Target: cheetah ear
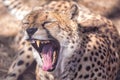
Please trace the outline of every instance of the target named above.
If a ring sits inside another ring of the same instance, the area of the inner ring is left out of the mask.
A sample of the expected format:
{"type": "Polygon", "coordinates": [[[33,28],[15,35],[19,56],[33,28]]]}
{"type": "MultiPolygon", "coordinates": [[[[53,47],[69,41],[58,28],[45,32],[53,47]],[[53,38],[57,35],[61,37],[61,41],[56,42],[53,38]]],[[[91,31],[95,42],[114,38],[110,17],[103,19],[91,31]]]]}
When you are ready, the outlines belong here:
{"type": "Polygon", "coordinates": [[[73,4],[71,7],[70,11],[71,15],[70,13],[71,16],[71,19],[74,19],[78,14],[79,9],[77,4],[73,4]]]}

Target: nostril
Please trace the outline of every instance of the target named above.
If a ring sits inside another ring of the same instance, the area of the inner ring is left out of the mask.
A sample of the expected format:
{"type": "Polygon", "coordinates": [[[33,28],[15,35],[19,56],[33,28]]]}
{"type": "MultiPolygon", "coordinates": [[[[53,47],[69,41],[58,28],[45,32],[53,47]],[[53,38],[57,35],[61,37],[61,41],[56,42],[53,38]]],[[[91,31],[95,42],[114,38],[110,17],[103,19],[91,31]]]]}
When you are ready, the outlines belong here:
{"type": "Polygon", "coordinates": [[[28,34],[29,35],[33,35],[37,30],[37,28],[30,28],[26,30],[28,34]]]}

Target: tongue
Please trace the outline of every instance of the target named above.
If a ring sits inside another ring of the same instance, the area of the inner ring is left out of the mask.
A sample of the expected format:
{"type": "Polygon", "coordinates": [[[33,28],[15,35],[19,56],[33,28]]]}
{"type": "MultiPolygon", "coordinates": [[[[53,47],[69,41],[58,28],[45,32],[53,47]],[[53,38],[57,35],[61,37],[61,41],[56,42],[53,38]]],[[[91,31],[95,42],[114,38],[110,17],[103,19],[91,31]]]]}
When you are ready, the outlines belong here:
{"type": "Polygon", "coordinates": [[[42,50],[42,54],[41,52],[42,56],[43,65],[42,68],[45,72],[46,71],[50,69],[52,69],[52,59],[51,59],[53,51],[53,47],[49,44],[47,45],[45,45],[42,50]]]}

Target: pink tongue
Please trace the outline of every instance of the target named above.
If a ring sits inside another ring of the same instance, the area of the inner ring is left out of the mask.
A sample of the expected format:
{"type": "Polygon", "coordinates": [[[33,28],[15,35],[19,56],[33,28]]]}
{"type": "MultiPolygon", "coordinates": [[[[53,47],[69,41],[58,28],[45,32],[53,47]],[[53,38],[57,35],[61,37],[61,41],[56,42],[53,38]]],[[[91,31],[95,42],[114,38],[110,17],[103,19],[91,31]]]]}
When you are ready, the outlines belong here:
{"type": "Polygon", "coordinates": [[[52,46],[48,44],[49,45],[45,45],[42,50],[42,58],[43,64],[42,68],[45,72],[46,71],[50,69],[52,69],[52,61],[51,57],[53,52],[52,47],[52,46]]]}

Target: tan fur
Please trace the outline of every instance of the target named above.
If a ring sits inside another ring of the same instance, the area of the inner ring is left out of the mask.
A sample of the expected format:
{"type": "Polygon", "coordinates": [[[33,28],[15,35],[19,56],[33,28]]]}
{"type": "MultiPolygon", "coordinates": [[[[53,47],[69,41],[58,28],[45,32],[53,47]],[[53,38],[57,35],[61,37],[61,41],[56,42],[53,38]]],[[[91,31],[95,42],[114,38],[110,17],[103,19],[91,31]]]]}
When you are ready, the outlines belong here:
{"type": "MultiPolygon", "coordinates": [[[[18,56],[18,60],[17,58],[15,62],[21,66],[15,65],[15,67],[11,66],[10,70],[9,70],[8,74],[12,74],[13,79],[17,79],[20,74],[28,67],[21,67],[22,72],[16,72],[14,71],[19,71],[18,67],[22,66],[26,66],[23,64],[20,65],[19,60],[20,62],[21,57],[23,57],[23,62],[31,64],[32,62],[34,57],[37,63],[36,74],[36,79],[39,80],[87,80],[115,80],[116,74],[118,70],[119,62],[119,55],[120,45],[119,47],[120,42],[120,38],[116,29],[112,22],[101,16],[94,14],[86,8],[83,6],[71,1],[69,2],[65,1],[61,1],[57,2],[54,1],[50,3],[50,4],[43,7],[41,9],[35,10],[29,13],[23,20],[22,26],[25,33],[25,34],[22,35],[28,39],[34,38],[40,40],[56,40],[58,41],[60,45],[60,49],[58,61],[55,69],[51,72],[47,71],[43,71],[41,68],[41,64],[42,65],[40,61],[41,59],[38,52],[32,46],[32,53],[30,49],[27,48],[31,48],[31,45],[23,44],[21,45],[24,45],[23,49],[24,53],[22,55],[18,56]],[[26,31],[29,29],[34,29],[33,28],[38,29],[33,33],[35,34],[29,35],[31,34],[26,31]],[[28,56],[29,55],[33,58],[28,60],[30,61],[25,61],[27,60],[26,56],[28,56]],[[66,7],[63,8],[62,5],[66,7]],[[13,75],[17,74],[17,76],[13,75]],[[26,51],[28,50],[29,52],[26,51]]],[[[8,75],[7,78],[11,78],[11,75],[8,75]]]]}

